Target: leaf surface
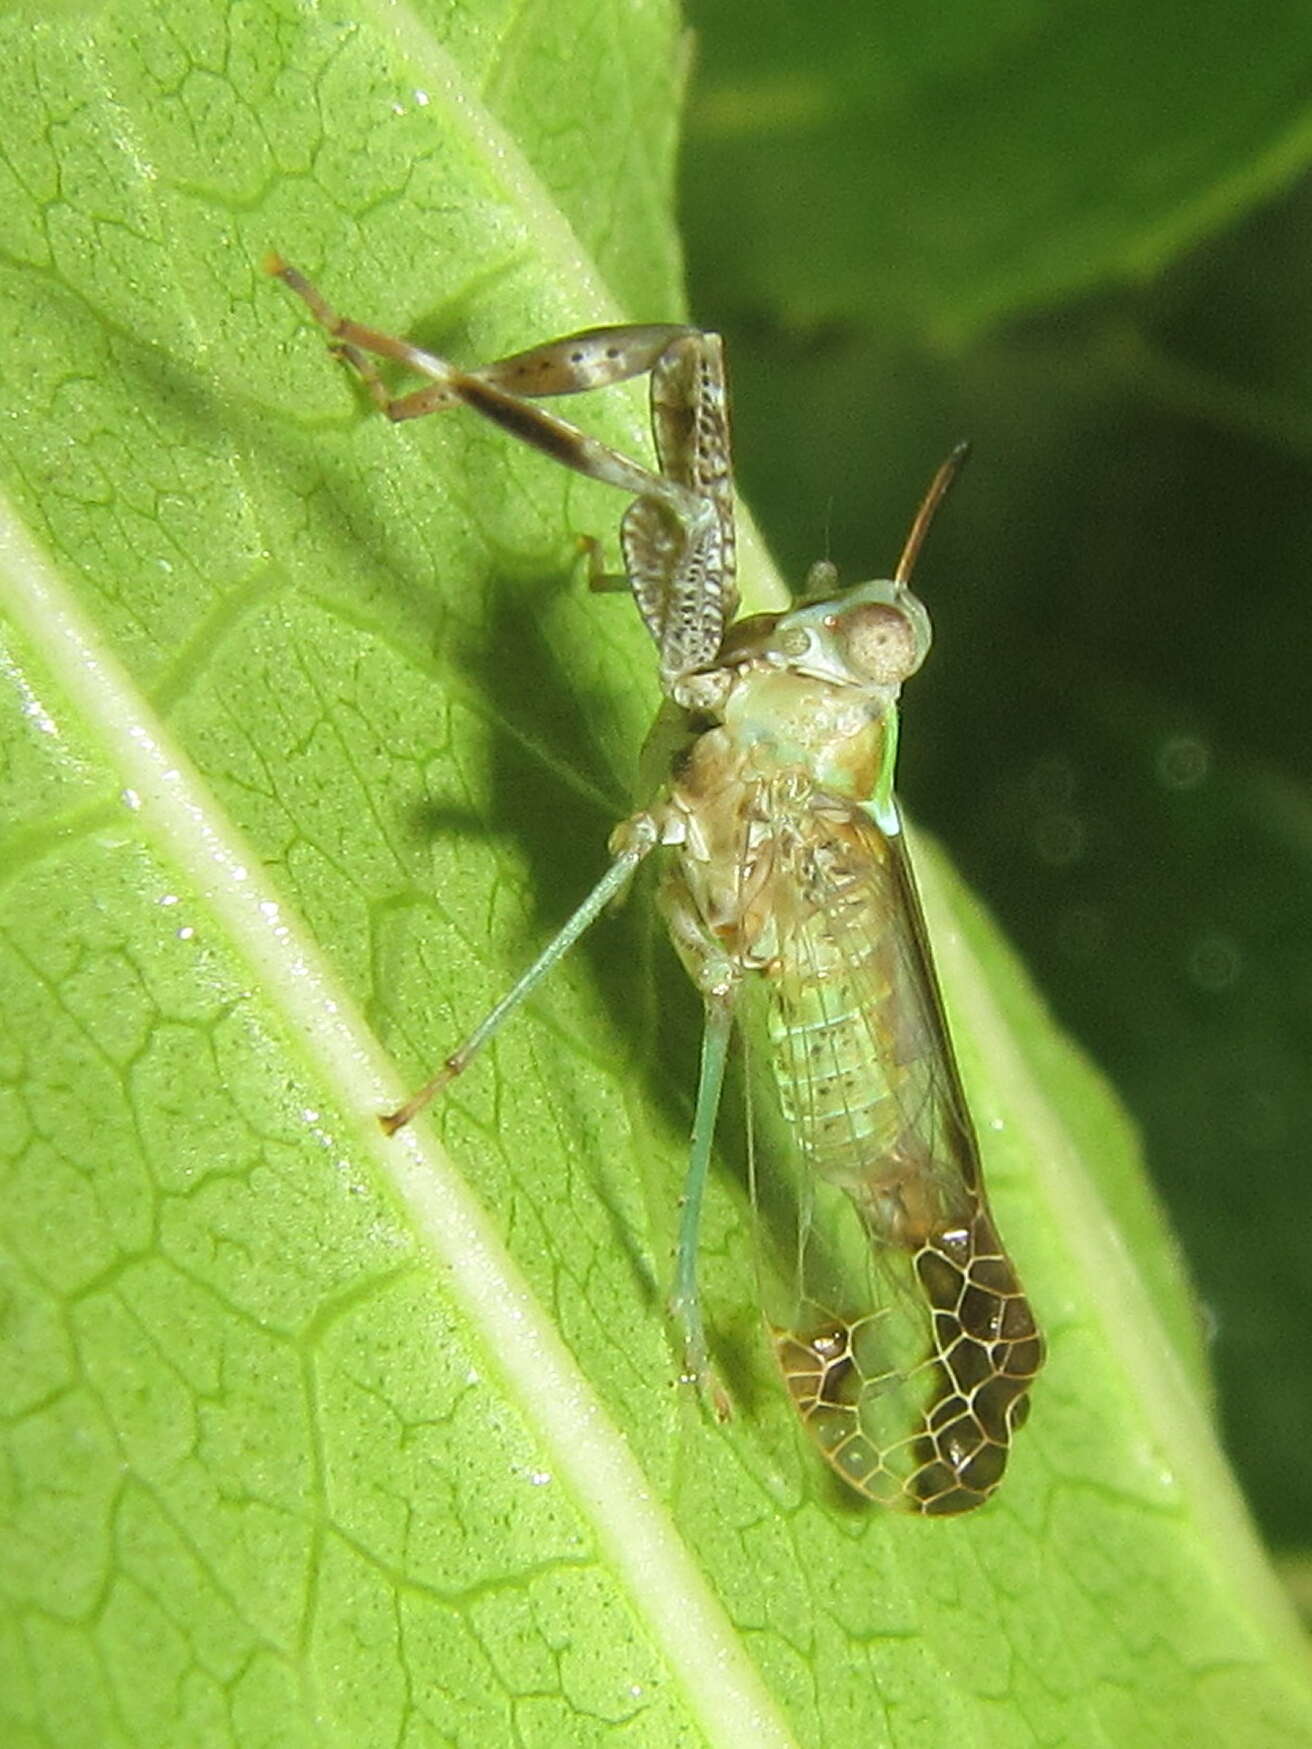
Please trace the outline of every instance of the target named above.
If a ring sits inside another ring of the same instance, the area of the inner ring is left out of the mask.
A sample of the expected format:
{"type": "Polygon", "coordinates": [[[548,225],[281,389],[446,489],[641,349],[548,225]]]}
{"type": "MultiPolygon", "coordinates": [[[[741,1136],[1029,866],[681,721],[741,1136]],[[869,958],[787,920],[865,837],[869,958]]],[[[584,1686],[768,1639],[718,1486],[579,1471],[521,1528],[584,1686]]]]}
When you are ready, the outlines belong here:
{"type": "MultiPolygon", "coordinates": [[[[353,314],[470,360],[616,314],[672,314],[677,256],[668,222],[678,23],[665,5],[327,13],[265,5],[219,11],[127,5],[9,21],[5,441],[0,1111],[5,1545],[0,1697],[6,1742],[72,1745],[315,1743],[809,1743],[1232,1742],[1257,1720],[1265,1742],[1300,1741],[1310,1714],[1296,1643],[1211,1439],[1188,1305],[1115,1105],[1057,1037],[981,914],[940,874],[925,884],[1001,1220],[1048,1330],[1052,1359],[999,1504],[951,1527],[879,1517],[841,1496],[797,1435],[762,1352],[742,1200],[730,1165],[714,1184],[706,1233],[706,1302],[739,1413],[719,1430],[677,1391],[661,1312],[689,1112],[696,1011],[641,905],[604,924],[421,1128],[389,1144],[372,1120],[491,1004],[600,871],[654,696],[650,655],[624,599],[589,599],[573,568],[573,534],[613,531],[619,505],[457,417],[396,431],[368,412],[258,261],[278,246],[353,314]]],[[[589,428],[642,453],[641,395],[583,410],[589,428]]]]}

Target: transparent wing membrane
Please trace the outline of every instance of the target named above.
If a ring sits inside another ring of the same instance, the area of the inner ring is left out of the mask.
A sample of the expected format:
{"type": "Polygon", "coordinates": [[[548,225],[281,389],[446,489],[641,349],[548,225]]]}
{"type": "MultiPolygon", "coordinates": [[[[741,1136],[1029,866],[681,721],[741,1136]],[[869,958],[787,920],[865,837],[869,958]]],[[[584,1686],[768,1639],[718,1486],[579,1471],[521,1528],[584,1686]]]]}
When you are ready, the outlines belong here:
{"type": "Polygon", "coordinates": [[[755,1173],[774,1286],[763,1288],[777,1357],[795,1409],[826,1458],[847,1483],[886,1506],[928,1514],[960,1513],[982,1503],[1003,1478],[1012,1432],[1025,1419],[1028,1386],[1042,1363],[1042,1346],[1030,1308],[982,1196],[976,1148],[951,1054],[902,843],[862,820],[836,825],[800,809],[780,829],[778,951],[763,980],[764,1064],[753,1077],[758,1106],[755,1173]]]}

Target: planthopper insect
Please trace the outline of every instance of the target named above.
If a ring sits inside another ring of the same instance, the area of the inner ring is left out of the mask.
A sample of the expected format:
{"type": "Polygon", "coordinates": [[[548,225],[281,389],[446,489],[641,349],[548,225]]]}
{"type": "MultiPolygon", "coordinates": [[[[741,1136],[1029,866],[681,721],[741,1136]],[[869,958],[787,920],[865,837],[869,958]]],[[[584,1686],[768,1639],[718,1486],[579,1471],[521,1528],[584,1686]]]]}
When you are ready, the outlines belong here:
{"type": "Polygon", "coordinates": [[[611,866],[536,961],[419,1092],[381,1122],[389,1134],[410,1121],[459,1073],[654,852],[664,861],[658,899],[675,947],[705,1003],[705,1027],[671,1305],[685,1372],[723,1415],[728,1406],[711,1370],[696,1281],[699,1218],[731,1036],[741,1030],[751,1091],[749,1171],[757,1214],[760,1289],[775,1355],[796,1412],[834,1471],[864,1497],[925,1516],[961,1513],[984,1503],[1000,1483],[1044,1350],[1031,1310],[991,1215],[893,788],[900,685],[921,666],[931,641],[927,613],[907,584],[929,523],[965,452],[943,465],[921,507],[892,578],[838,589],[831,565],[813,567],[809,593],[789,610],[736,621],[734,505],[726,386],[720,337],[688,326],[656,325],[588,329],[468,371],[405,341],[339,317],[299,271],[272,255],[265,266],[301,298],[382,410],[396,421],[464,405],[566,466],[633,496],[621,522],[624,579],[656,645],[664,704],[648,746],[662,764],[652,797],[611,834],[611,866]],[[525,398],[568,395],[648,373],[658,472],[633,461],[525,398]],[[375,357],[410,368],[425,386],[393,398],[378,374],[375,357]]]}

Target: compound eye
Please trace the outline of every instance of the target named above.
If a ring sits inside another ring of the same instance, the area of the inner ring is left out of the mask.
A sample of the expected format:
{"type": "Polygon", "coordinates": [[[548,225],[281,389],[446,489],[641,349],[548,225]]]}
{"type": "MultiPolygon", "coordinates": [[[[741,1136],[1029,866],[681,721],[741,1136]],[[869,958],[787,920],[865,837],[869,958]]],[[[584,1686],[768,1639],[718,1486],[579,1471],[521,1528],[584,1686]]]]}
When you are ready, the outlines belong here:
{"type": "Polygon", "coordinates": [[[915,625],[906,613],[891,604],[867,603],[841,615],[835,629],[842,642],[848,663],[854,675],[873,684],[896,685],[918,669],[924,655],[915,625]]]}

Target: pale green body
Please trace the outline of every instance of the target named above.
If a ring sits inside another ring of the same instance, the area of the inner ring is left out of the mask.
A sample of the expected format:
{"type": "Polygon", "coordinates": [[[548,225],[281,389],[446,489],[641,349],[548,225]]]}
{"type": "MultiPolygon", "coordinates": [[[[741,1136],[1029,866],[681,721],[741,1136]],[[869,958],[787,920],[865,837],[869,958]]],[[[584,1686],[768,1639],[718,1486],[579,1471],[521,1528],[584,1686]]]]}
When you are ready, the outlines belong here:
{"type": "MultiPolygon", "coordinates": [[[[928,624],[921,605],[898,583],[874,583],[784,616],[763,616],[736,626],[700,710],[682,713],[686,735],[648,817],[673,852],[659,897],[684,964],[709,1003],[745,1024],[769,1085],[758,1105],[756,1168],[774,1227],[762,1281],[778,1356],[801,1416],[845,1480],[886,1503],[939,1514],[977,1505],[996,1486],[1043,1349],[982,1197],[975,1142],[950,1047],[892,788],[899,685],[927,650],[928,624]]],[[[670,740],[669,706],[659,740],[670,740]]]]}
{"type": "Polygon", "coordinates": [[[900,825],[891,789],[898,683],[856,672],[836,633],[864,610],[906,614],[905,627],[920,634],[904,657],[918,665],[929,636],[923,612],[896,584],[867,585],[819,617],[803,608],[785,617],[763,616],[739,626],[716,724],[696,720],[652,814],[664,841],[680,850],[662,885],[661,904],[693,981],[707,993],[754,974],[768,987],[766,1028],[781,1107],[811,1168],[863,1200],[872,1223],[900,1242],[908,1229],[964,1206],[955,1160],[940,1169],[908,1114],[928,1111],[944,1043],[913,977],[924,968],[909,960],[900,825]],[[811,635],[800,655],[788,648],[799,625],[811,635]]]}
{"type": "Polygon", "coordinates": [[[613,864],[530,968],[420,1090],[380,1120],[389,1134],[413,1119],[468,1063],[629,881],[644,857],[666,847],[661,901],[676,947],[706,1002],[706,1022],[672,1303],[685,1369],[724,1416],[729,1405],[711,1370],[696,1279],[699,1221],[731,1033],[742,1027],[761,1072],[752,1170],[763,1238],[762,1284],[777,1357],[797,1412],[837,1472],[857,1490],[888,1505],[934,1515],[978,1506],[997,1486],[1043,1350],[1029,1307],[991,1221],[893,793],[898,692],[929,650],[929,619],[905,584],[926,527],[963,457],[959,451],[940,470],[911,531],[893,582],[875,582],[736,625],[734,478],[720,337],[676,324],[591,328],[468,370],[406,341],[340,317],[304,276],[275,254],[265,264],[302,300],[389,418],[410,419],[464,405],[560,463],[632,496],[620,526],[626,588],[654,641],[666,707],[650,741],[653,801],[612,835],[613,864]],[[574,394],[649,372],[655,472],[525,398],[574,394]],[[426,377],[426,387],[394,397],[378,375],[376,356],[426,377]]]}

